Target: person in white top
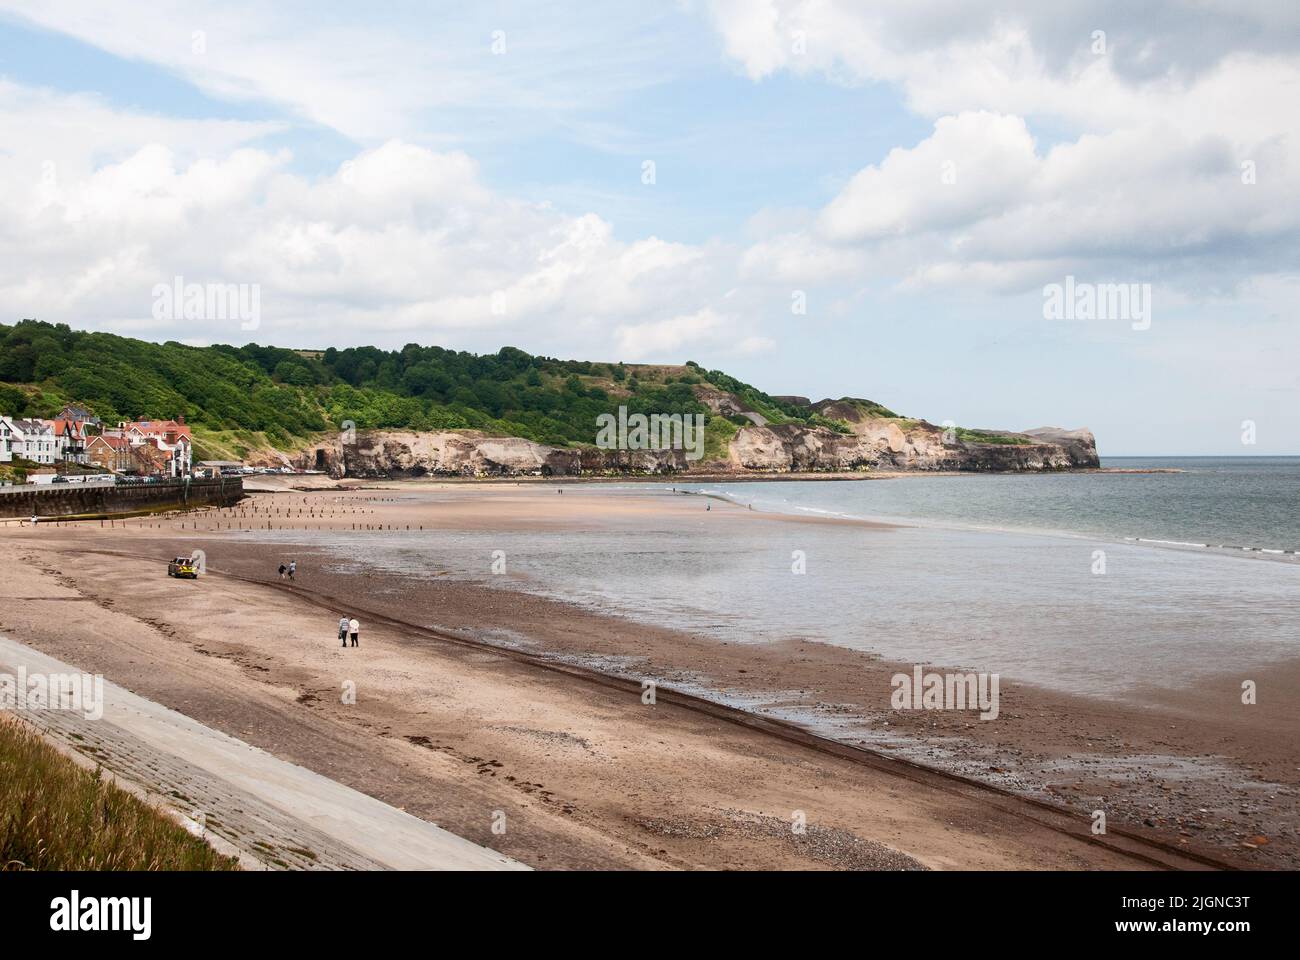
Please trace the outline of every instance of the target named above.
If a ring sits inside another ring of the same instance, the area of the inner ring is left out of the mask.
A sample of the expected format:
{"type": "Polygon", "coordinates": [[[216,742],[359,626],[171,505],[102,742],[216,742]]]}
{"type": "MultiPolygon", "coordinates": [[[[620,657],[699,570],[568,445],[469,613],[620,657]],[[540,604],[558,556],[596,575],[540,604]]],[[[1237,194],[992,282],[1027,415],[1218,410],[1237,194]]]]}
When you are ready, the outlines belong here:
{"type": "Polygon", "coordinates": [[[359,623],[356,618],[352,618],[349,623],[349,627],[351,638],[351,646],[356,647],[358,646],[359,629],[359,623]]]}

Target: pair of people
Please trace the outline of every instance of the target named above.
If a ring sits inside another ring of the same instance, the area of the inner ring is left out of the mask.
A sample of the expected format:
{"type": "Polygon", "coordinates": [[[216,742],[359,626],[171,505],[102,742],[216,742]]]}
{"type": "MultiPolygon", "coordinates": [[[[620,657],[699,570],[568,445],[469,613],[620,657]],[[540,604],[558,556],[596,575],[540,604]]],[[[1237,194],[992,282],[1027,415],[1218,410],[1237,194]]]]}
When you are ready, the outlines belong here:
{"type": "Polygon", "coordinates": [[[291,560],[287,566],[282,562],[278,569],[279,575],[281,579],[286,579],[293,580],[296,572],[296,560],[291,560]]]}
{"type": "Polygon", "coordinates": [[[342,647],[347,647],[349,635],[351,640],[351,647],[358,647],[359,631],[359,623],[357,619],[344,616],[340,618],[338,626],[338,634],[342,647]]]}

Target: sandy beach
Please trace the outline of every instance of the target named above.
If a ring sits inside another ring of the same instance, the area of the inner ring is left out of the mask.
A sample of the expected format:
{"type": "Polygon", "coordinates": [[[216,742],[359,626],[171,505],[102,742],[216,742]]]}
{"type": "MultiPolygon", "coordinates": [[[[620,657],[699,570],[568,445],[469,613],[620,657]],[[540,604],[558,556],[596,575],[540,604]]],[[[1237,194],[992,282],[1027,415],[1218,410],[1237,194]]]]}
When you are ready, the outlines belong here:
{"type": "MultiPolygon", "coordinates": [[[[397,531],[584,531],[617,520],[666,525],[699,521],[700,497],[584,496],[580,486],[410,483],[256,493],[237,508],[121,521],[0,528],[0,632],[226,733],[536,868],[916,869],[1294,868],[1296,856],[1300,665],[1281,662],[1269,671],[1271,695],[1249,712],[1231,710],[1235,677],[1185,690],[1152,690],[1140,706],[1064,694],[1002,678],[1000,722],[979,724],[968,712],[893,712],[878,695],[892,674],[912,667],[800,637],[763,645],[726,643],[700,633],[636,622],[527,592],[527,584],[468,583],[433,567],[402,573],[341,566],[325,540],[333,531],[384,536],[397,531]],[[166,560],[198,548],[207,554],[207,573],[191,583],[165,577],[166,560]],[[364,623],[359,649],[340,649],[334,627],[344,611],[364,623]],[[826,737],[845,717],[876,735],[826,737]],[[280,580],[275,566],[290,554],[299,564],[295,582],[280,580]],[[1106,810],[1109,832],[1093,835],[1090,813],[1106,810]],[[643,703],[644,680],[657,684],[655,704],[643,703]]],[[[723,524],[844,524],[842,519],[767,515],[715,501],[709,519],[723,524]]],[[[887,536],[886,525],[860,524],[887,536]]]]}

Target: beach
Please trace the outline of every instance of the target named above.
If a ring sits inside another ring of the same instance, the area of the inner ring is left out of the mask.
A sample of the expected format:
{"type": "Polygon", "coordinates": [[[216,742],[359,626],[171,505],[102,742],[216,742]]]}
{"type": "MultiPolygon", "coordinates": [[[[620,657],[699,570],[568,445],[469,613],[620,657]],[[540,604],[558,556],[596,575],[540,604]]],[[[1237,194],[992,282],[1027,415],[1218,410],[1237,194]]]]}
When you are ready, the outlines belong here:
{"type": "MultiPolygon", "coordinates": [[[[724,500],[646,490],[601,494],[598,485],[374,483],[257,493],[236,508],[135,519],[2,528],[0,633],[271,753],[538,869],[1090,869],[1296,866],[1300,664],[1281,656],[1256,671],[1265,694],[1241,710],[1239,674],[1209,668],[1191,685],[1156,684],[1113,698],[1085,695],[1002,673],[997,720],[985,723],[970,711],[891,709],[891,678],[919,665],[793,633],[742,643],[743,621],[712,630],[674,614],[674,599],[649,588],[642,615],[560,597],[512,558],[558,536],[578,559],[595,536],[625,537],[629,552],[653,532],[689,535],[708,523],[710,543],[775,541],[816,532],[884,542],[907,524],[759,512],[724,500]],[[207,571],[193,582],[167,578],[166,561],[199,549],[207,571]],[[343,614],[362,621],[360,648],[340,648],[335,627],[343,614]],[[276,566],[290,557],[298,562],[294,582],[279,578],[276,566]],[[1107,832],[1092,830],[1098,809],[1106,813],[1107,832]]],[[[933,657],[924,669],[961,669],[970,663],[933,657]]]]}

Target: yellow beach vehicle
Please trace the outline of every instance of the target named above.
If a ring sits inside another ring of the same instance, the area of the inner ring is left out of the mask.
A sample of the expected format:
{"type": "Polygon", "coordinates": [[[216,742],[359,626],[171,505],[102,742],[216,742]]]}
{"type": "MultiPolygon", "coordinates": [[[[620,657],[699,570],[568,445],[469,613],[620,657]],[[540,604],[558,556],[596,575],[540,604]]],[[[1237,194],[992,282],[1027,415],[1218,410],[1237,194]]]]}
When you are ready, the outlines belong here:
{"type": "Polygon", "coordinates": [[[197,578],[198,573],[196,564],[190,557],[178,557],[169,562],[168,567],[168,575],[173,577],[182,578],[197,578]]]}

